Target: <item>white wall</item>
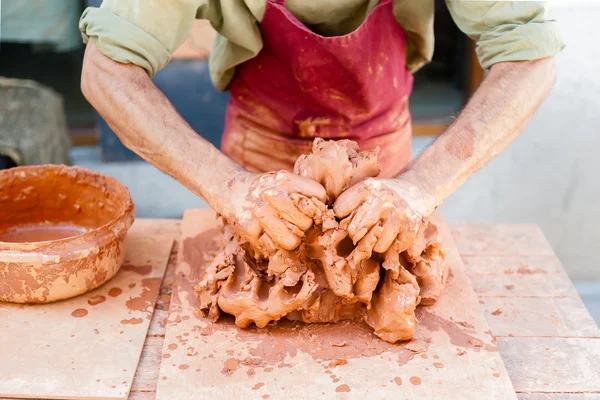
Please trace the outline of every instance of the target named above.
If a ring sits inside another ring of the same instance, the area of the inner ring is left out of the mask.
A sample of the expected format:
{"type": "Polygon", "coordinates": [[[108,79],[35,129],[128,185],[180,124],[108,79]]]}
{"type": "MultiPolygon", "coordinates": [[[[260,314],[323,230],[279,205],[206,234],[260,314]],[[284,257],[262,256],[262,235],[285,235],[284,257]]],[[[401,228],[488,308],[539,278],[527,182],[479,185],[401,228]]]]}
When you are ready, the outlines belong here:
{"type": "MultiPolygon", "coordinates": [[[[564,40],[567,46],[557,58],[557,83],[551,94],[534,117],[524,132],[506,151],[484,168],[447,200],[440,210],[450,222],[493,222],[536,223],[541,227],[572,279],[600,279],[600,19],[600,4],[574,7],[551,6],[549,15],[560,21],[564,40]]],[[[424,146],[431,138],[415,138],[415,149],[424,146]]]]}

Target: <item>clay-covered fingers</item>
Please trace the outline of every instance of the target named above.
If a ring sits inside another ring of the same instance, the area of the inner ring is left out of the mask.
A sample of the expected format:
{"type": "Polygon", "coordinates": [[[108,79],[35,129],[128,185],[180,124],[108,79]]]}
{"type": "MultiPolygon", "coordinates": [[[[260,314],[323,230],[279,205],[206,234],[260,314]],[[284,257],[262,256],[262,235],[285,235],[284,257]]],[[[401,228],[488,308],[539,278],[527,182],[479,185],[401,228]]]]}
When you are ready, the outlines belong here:
{"type": "Polygon", "coordinates": [[[374,245],[373,250],[378,253],[384,253],[391,247],[399,233],[401,229],[401,226],[395,218],[388,218],[383,225],[381,234],[376,244],[374,245]]]}
{"type": "Polygon", "coordinates": [[[356,211],[348,227],[348,233],[354,244],[358,243],[371,229],[375,225],[382,220],[384,211],[385,211],[382,207],[382,202],[375,198],[368,201],[363,202],[356,211]]]}
{"type": "Polygon", "coordinates": [[[262,228],[277,245],[286,250],[294,250],[300,243],[301,237],[291,232],[287,225],[271,206],[264,204],[262,206],[258,207],[254,210],[254,214],[260,223],[262,228]]]}
{"type": "Polygon", "coordinates": [[[256,247],[258,243],[259,238],[263,230],[262,229],[260,222],[256,219],[251,211],[247,210],[247,211],[242,212],[238,219],[236,224],[238,228],[238,232],[242,237],[246,241],[256,247]]]}
{"type": "Polygon", "coordinates": [[[314,220],[318,224],[320,224],[322,220],[323,214],[327,211],[327,207],[316,198],[308,198],[302,195],[295,193],[291,193],[290,197],[295,206],[305,215],[309,217],[314,220]]]}
{"type": "Polygon", "coordinates": [[[295,193],[303,195],[309,198],[313,197],[325,204],[327,200],[327,196],[325,188],[317,182],[310,179],[298,176],[288,172],[280,172],[284,174],[284,178],[288,186],[288,190],[290,194],[295,193]]]}
{"type": "Polygon", "coordinates": [[[292,199],[284,194],[280,193],[280,194],[273,196],[266,194],[264,197],[267,202],[273,209],[277,211],[278,215],[289,223],[293,224],[303,231],[305,231],[311,227],[313,222],[312,215],[307,215],[293,203],[292,199]]]}
{"type": "Polygon", "coordinates": [[[349,215],[360,206],[363,201],[370,195],[370,191],[364,182],[360,182],[347,189],[338,197],[333,206],[334,213],[336,217],[342,219],[349,215]]]}
{"type": "Polygon", "coordinates": [[[349,264],[352,268],[356,268],[360,263],[362,261],[371,257],[375,246],[381,236],[383,232],[383,228],[382,224],[378,223],[370,229],[366,235],[362,238],[356,247],[352,252],[350,256],[349,264]]]}

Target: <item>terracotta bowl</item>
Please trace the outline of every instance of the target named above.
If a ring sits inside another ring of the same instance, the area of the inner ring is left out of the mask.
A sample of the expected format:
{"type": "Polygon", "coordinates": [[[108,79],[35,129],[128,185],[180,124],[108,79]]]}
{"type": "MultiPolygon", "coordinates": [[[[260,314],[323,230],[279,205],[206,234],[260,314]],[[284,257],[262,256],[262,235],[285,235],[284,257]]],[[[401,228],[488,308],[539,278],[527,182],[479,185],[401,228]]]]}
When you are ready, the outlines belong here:
{"type": "Polygon", "coordinates": [[[124,238],[134,219],[134,206],[127,188],[114,179],[86,169],[61,165],[42,165],[27,167],[19,167],[0,171],[0,301],[20,303],[45,303],[68,298],[87,292],[101,285],[115,275],[123,262],[125,253],[124,238]]]}

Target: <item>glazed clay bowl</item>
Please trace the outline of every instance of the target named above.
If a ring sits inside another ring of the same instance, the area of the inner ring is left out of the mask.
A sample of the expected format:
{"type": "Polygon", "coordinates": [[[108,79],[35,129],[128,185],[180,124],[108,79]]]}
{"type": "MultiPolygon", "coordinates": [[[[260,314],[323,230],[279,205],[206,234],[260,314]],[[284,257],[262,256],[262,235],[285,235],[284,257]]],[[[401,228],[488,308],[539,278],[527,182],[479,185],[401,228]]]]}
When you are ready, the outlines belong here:
{"type": "Polygon", "coordinates": [[[134,219],[134,206],[127,188],[114,179],[86,169],[61,165],[42,165],[40,166],[19,167],[0,171],[0,301],[20,303],[47,303],[76,296],[96,288],[114,276],[124,261],[124,238],[134,219]]]}

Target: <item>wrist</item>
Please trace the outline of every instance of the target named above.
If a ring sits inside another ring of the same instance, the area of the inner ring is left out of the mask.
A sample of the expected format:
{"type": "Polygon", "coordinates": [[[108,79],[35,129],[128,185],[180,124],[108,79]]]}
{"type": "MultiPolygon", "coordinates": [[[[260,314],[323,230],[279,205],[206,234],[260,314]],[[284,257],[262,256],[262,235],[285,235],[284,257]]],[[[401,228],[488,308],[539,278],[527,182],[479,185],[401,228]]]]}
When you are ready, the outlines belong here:
{"type": "Polygon", "coordinates": [[[424,179],[420,179],[415,172],[411,170],[408,170],[396,178],[391,179],[392,182],[390,186],[404,198],[409,204],[413,210],[423,216],[428,216],[432,214],[439,205],[438,197],[431,189],[424,179]]]}
{"type": "Polygon", "coordinates": [[[219,191],[217,204],[211,206],[228,220],[233,221],[245,205],[251,186],[257,175],[240,167],[223,174],[221,180],[222,187],[219,191]]]}

